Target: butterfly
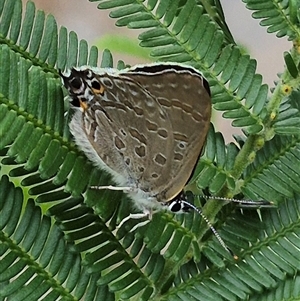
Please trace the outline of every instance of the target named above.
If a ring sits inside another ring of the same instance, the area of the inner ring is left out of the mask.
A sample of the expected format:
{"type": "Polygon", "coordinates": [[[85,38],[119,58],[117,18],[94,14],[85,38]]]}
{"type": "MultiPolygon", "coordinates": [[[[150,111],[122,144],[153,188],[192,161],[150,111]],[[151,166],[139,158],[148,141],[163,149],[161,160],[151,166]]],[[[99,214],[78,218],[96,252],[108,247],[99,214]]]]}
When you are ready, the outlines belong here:
{"type": "Polygon", "coordinates": [[[119,71],[111,68],[98,69],[87,67],[73,68],[66,73],[61,74],[63,82],[71,97],[71,104],[75,111],[70,124],[70,129],[78,146],[95,165],[111,174],[120,189],[125,190],[133,200],[136,207],[144,212],[154,209],[167,207],[173,211],[181,211],[184,207],[180,201],[186,199],[183,189],[190,177],[201,153],[209,127],[211,114],[211,102],[209,84],[199,71],[191,67],[179,64],[165,64],[159,63],[133,67],[119,71]]]}

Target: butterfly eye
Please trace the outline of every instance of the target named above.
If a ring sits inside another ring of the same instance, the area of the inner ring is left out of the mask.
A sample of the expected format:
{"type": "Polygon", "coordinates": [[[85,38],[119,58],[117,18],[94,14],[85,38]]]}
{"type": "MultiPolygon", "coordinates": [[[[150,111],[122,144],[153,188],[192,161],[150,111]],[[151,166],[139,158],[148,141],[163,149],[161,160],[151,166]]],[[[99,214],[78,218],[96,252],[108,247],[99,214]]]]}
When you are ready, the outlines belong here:
{"type": "Polygon", "coordinates": [[[94,94],[99,94],[103,95],[104,91],[104,87],[96,80],[95,80],[91,82],[92,92],[93,90],[94,94]]]}
{"type": "Polygon", "coordinates": [[[173,201],[175,202],[171,202],[168,206],[169,210],[172,212],[180,212],[182,208],[181,204],[179,202],[173,201]]]}
{"type": "Polygon", "coordinates": [[[70,81],[70,85],[73,89],[78,90],[82,87],[82,83],[81,79],[75,77],[70,81]]]}

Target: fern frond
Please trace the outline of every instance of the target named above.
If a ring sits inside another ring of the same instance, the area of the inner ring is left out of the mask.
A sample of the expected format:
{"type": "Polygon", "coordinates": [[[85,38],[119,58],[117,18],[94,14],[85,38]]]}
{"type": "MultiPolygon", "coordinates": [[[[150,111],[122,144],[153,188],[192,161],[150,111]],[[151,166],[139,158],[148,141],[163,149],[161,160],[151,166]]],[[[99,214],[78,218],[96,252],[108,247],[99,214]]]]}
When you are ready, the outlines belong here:
{"type": "Polygon", "coordinates": [[[226,22],[225,17],[222,6],[220,0],[213,0],[205,1],[199,0],[197,1],[201,6],[202,4],[206,12],[211,18],[213,20],[218,24],[220,28],[223,32],[227,43],[234,44],[236,44],[235,43],[234,39],[226,22]]]}
{"type": "Polygon", "coordinates": [[[36,65],[40,67],[45,71],[56,72],[54,65],[59,69],[76,65],[83,65],[88,63],[93,66],[97,65],[98,53],[97,49],[93,47],[88,51],[87,45],[85,41],[78,42],[77,35],[71,31],[68,37],[66,28],[62,27],[58,33],[56,21],[52,15],[47,15],[42,11],[36,11],[34,3],[30,1],[27,2],[23,22],[22,19],[22,2],[18,0],[16,1],[9,1],[3,0],[2,3],[0,34],[0,38],[1,44],[14,48],[15,53],[19,53],[21,57],[29,59],[32,65],[36,65]],[[80,49],[80,55],[78,58],[78,49],[80,49]]]}
{"type": "MultiPolygon", "coordinates": [[[[0,179],[0,189],[1,193],[0,198],[0,236],[1,246],[0,256],[1,268],[0,285],[1,287],[0,294],[2,298],[12,298],[15,300],[38,300],[39,298],[55,300],[58,296],[67,300],[74,300],[82,298],[86,300],[91,300],[88,293],[92,290],[105,292],[102,288],[98,288],[95,280],[100,276],[97,273],[93,274],[88,273],[87,268],[81,265],[81,259],[79,253],[75,252],[72,246],[64,240],[62,232],[57,225],[53,225],[48,217],[42,216],[40,208],[34,205],[33,199],[25,199],[20,188],[16,188],[9,182],[7,177],[5,176],[0,179]]],[[[106,295],[109,299],[112,295],[106,290],[106,295]]]]}
{"type": "Polygon", "coordinates": [[[266,144],[261,150],[257,152],[255,161],[249,166],[245,172],[244,179],[244,188],[242,188],[243,192],[250,197],[253,197],[253,193],[257,196],[278,202],[284,198],[293,198],[294,194],[298,194],[300,191],[297,179],[299,178],[300,174],[299,164],[298,164],[300,157],[299,158],[300,143],[299,136],[286,137],[282,136],[276,136],[270,141],[266,142],[266,144]]]}
{"type": "Polygon", "coordinates": [[[226,186],[233,190],[235,189],[235,181],[231,174],[234,163],[235,158],[239,150],[233,143],[226,145],[223,137],[220,133],[216,133],[211,125],[211,128],[208,134],[206,144],[205,151],[201,157],[197,166],[195,170],[194,175],[190,181],[190,185],[191,183],[196,182],[198,188],[202,190],[208,187],[210,191],[213,195],[217,195],[225,185],[226,186]]]}
{"type": "MultiPolygon", "coordinates": [[[[293,201],[289,201],[281,204],[279,210],[263,210],[261,213],[265,221],[265,226],[261,225],[258,215],[253,212],[245,218],[244,213],[236,213],[232,217],[241,227],[229,228],[235,245],[242,247],[249,244],[241,262],[227,265],[226,269],[215,271],[212,269],[208,272],[205,268],[205,263],[198,265],[191,261],[181,268],[180,273],[175,281],[176,285],[163,300],[169,300],[177,297],[178,292],[184,293],[186,300],[225,300],[245,299],[256,300],[271,300],[266,298],[272,296],[281,289],[287,274],[289,279],[293,278],[297,280],[299,272],[298,257],[299,235],[299,197],[293,201]],[[290,230],[286,234],[286,226],[291,225],[290,230]],[[296,275],[293,269],[297,270],[296,275]],[[267,231],[262,229],[266,227],[267,231]],[[279,287],[276,286],[279,281],[279,287]],[[284,224],[280,223],[284,220],[284,224]]],[[[292,294],[299,298],[299,290],[294,290],[292,294]]],[[[222,236],[227,234],[222,232],[222,236]]]]}
{"type": "Polygon", "coordinates": [[[269,0],[263,2],[258,0],[242,0],[247,4],[247,8],[255,11],[252,16],[257,19],[264,19],[260,23],[260,25],[268,27],[267,31],[270,33],[276,32],[277,37],[287,36],[291,39],[299,39],[300,34],[299,27],[299,21],[296,17],[292,17],[299,8],[299,3],[295,3],[295,7],[291,4],[296,1],[289,1],[281,0],[277,1],[269,0]]]}
{"type": "Polygon", "coordinates": [[[273,300],[277,301],[285,299],[298,300],[300,295],[299,291],[299,287],[300,279],[299,275],[294,275],[296,276],[288,276],[286,280],[287,281],[279,281],[279,283],[276,289],[269,291],[262,293],[264,294],[258,293],[252,296],[249,300],[254,301],[262,301],[273,300]]]}
{"type": "Polygon", "coordinates": [[[291,94],[283,99],[280,105],[278,117],[274,121],[274,130],[277,134],[282,135],[298,135],[300,126],[300,112],[299,101],[300,91],[294,90],[291,94]]]}

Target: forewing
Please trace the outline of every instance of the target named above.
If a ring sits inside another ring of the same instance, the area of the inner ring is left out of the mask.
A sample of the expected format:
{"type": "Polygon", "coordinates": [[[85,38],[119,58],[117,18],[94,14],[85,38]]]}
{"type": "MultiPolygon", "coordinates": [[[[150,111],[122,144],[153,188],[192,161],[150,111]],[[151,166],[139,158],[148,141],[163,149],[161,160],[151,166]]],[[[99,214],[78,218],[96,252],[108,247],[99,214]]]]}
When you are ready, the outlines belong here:
{"type": "MultiPolygon", "coordinates": [[[[170,120],[165,112],[161,107],[156,98],[152,95],[139,84],[125,75],[107,74],[94,74],[92,79],[97,81],[101,84],[101,89],[92,89],[95,94],[88,106],[83,115],[83,125],[87,136],[90,142],[103,162],[110,168],[127,179],[126,185],[140,188],[140,189],[153,195],[152,190],[157,187],[163,182],[164,170],[170,170],[172,162],[168,158],[166,151],[172,147],[173,143],[173,137],[167,136],[172,132],[170,120]],[[96,92],[101,90],[101,94],[96,92]]],[[[93,82],[88,86],[96,86],[93,82]]]]}

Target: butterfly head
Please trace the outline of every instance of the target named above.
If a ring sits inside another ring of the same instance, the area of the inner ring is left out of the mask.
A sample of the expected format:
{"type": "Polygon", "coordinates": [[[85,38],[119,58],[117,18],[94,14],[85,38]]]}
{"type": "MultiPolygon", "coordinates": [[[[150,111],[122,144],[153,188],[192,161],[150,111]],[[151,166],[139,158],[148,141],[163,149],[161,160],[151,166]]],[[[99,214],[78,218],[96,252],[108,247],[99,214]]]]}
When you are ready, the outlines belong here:
{"type": "Polygon", "coordinates": [[[174,213],[183,213],[191,211],[193,209],[193,205],[189,202],[189,194],[192,192],[186,191],[188,192],[183,191],[174,198],[165,204],[169,210],[174,213]]]}
{"type": "Polygon", "coordinates": [[[101,84],[97,79],[93,71],[89,69],[82,69],[72,68],[63,74],[60,70],[59,72],[62,79],[63,84],[68,91],[71,98],[70,102],[73,107],[77,107],[84,111],[88,108],[90,103],[93,99],[95,95],[103,95],[104,91],[104,87],[101,84]]]}

